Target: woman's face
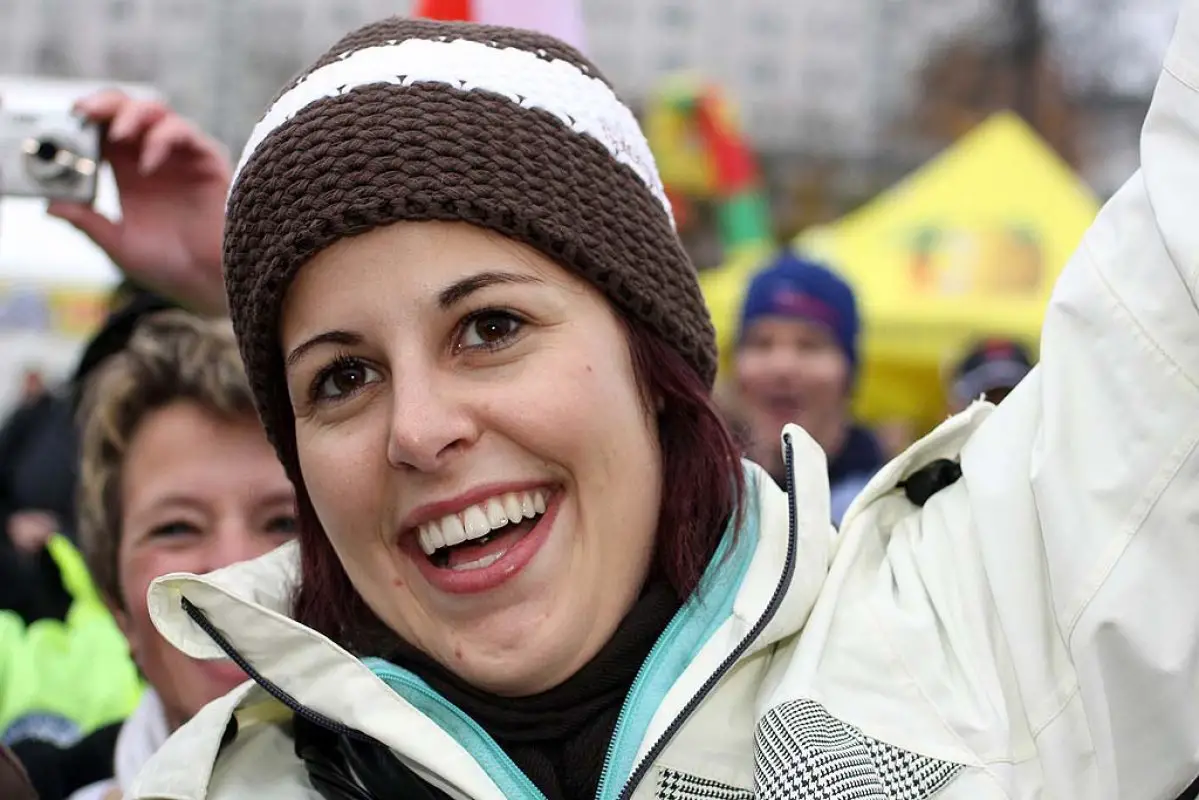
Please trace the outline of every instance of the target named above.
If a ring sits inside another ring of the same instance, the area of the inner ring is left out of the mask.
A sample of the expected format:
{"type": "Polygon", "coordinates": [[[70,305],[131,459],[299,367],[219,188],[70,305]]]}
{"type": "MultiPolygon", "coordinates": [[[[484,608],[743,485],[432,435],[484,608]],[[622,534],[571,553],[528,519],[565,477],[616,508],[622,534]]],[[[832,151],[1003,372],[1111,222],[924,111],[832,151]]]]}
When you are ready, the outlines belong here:
{"type": "Polygon", "coordinates": [[[116,610],[116,617],[130,643],[136,663],[161,697],[172,727],[180,725],[207,704],[247,679],[231,662],[192,660],[166,642],[151,623],[145,595],[153,579],[172,572],[204,573],[262,555],[292,537],[294,529],[294,492],[254,416],[233,420],[218,418],[191,401],[179,401],[147,414],[134,433],[124,462],[121,490],[123,516],[118,558],[118,572],[124,607],[116,610]]]}
{"type": "Polygon", "coordinates": [[[564,681],[598,652],[634,602],[649,570],[660,503],[661,469],[654,420],[637,384],[623,328],[601,293],[531,249],[462,223],[399,223],[334,245],[303,268],[285,300],[281,332],[302,474],[314,508],[349,578],[366,603],[394,632],[478,688],[512,697],[537,693],[564,681]]]}
{"type": "Polygon", "coordinates": [[[841,424],[847,403],[850,373],[848,360],[830,332],[822,326],[801,320],[767,317],[752,323],[744,333],[736,357],[736,378],[741,409],[751,427],[754,441],[777,449],[777,441],[784,424],[797,423],[819,440],[828,435],[827,428],[841,424]]]}

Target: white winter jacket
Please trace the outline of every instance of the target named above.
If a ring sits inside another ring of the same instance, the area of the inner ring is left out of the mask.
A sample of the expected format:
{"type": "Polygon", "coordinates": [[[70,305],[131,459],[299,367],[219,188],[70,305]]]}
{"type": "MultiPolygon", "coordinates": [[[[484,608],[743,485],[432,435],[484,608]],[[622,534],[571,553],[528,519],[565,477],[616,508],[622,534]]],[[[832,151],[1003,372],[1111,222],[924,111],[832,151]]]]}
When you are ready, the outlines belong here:
{"type": "MultiPolygon", "coordinates": [[[[753,501],[742,530],[726,539],[699,591],[666,631],[635,684],[613,740],[600,796],[610,798],[858,800],[972,800],[1054,798],[1169,800],[1199,775],[1199,221],[1199,0],[1187,0],[1143,134],[1143,167],[1105,207],[1060,280],[1045,321],[1041,364],[997,410],[980,404],[947,422],[879,473],[849,510],[839,537],[830,533],[826,468],[819,448],[797,427],[783,432],[791,489],[786,494],[750,466],[753,501]],[[900,487],[908,476],[940,458],[960,462],[962,477],[919,505],[900,487]]],[[[151,608],[162,633],[194,657],[225,655],[196,620],[205,617],[261,678],[208,706],[169,740],[136,782],[132,797],[175,800],[316,798],[287,732],[294,714],[366,733],[441,792],[463,800],[539,797],[481,730],[411,675],[377,662],[365,663],[286,616],[297,552],[291,544],[258,560],[205,577],[169,575],[151,589],[151,608]]]]}

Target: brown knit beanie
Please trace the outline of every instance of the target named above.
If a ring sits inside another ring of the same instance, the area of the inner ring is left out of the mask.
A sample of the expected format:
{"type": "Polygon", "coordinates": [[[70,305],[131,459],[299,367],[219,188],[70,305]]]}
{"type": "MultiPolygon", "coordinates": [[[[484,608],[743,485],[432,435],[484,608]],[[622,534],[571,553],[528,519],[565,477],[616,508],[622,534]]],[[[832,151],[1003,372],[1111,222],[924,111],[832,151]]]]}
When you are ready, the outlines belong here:
{"type": "Polygon", "coordinates": [[[710,387],[717,365],[714,331],[692,265],[679,240],[650,149],[633,116],[593,65],[575,50],[548,35],[491,26],[393,18],[351,32],[279,95],[250,137],[238,167],[228,205],[224,245],[225,275],[231,318],[264,425],[294,480],[300,477],[294,451],[294,421],[285,386],[278,320],[283,297],[298,270],[315,254],[340,239],[403,220],[452,220],[468,222],[530,245],[597,286],[623,315],[642,321],[675,347],[710,387]]]}

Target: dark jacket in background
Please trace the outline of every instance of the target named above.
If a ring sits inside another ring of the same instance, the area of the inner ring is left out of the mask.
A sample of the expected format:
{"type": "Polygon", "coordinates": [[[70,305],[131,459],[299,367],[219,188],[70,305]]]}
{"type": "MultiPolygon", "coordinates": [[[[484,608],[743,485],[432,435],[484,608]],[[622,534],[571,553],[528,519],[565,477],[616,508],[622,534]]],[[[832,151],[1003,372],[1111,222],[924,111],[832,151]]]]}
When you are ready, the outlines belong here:
{"type": "Polygon", "coordinates": [[[78,446],[72,397],[69,393],[51,391],[15,409],[0,429],[0,514],[5,525],[12,514],[24,510],[46,511],[54,515],[61,523],[59,532],[74,540],[75,528],[75,490],[78,446]]]}
{"type": "Polygon", "coordinates": [[[6,535],[10,515],[23,510],[47,511],[60,519],[60,532],[74,540],[76,527],[75,496],[78,471],[78,433],[75,417],[86,380],[107,358],[123,349],[136,326],[148,314],[175,307],[157,295],[132,287],[123,287],[106,321],[87,344],[68,386],[63,391],[51,392],[13,411],[0,429],[0,609],[14,610],[28,623],[44,618],[63,619],[71,603],[54,562],[45,550],[33,556],[16,551],[6,535]]]}
{"type": "Polygon", "coordinates": [[[39,796],[32,786],[26,773],[21,764],[7,748],[0,746],[0,798],[7,800],[39,800],[39,796]]]}
{"type": "MultiPolygon", "coordinates": [[[[34,740],[23,740],[12,745],[12,750],[27,770],[29,782],[36,788],[38,800],[64,800],[77,791],[112,776],[115,747],[121,724],[117,723],[97,730],[69,746],[59,746],[49,742],[34,740]]],[[[0,798],[7,800],[8,795],[0,793],[0,798]]]]}
{"type": "Polygon", "coordinates": [[[75,530],[74,496],[77,472],[77,435],[73,420],[73,403],[69,394],[49,391],[35,400],[15,409],[0,429],[0,608],[15,611],[28,623],[45,618],[64,619],[71,600],[63,585],[54,561],[44,549],[34,555],[20,552],[12,544],[7,535],[9,521],[13,514],[23,511],[44,511],[53,515],[60,521],[59,532],[73,539],[75,530]]]}

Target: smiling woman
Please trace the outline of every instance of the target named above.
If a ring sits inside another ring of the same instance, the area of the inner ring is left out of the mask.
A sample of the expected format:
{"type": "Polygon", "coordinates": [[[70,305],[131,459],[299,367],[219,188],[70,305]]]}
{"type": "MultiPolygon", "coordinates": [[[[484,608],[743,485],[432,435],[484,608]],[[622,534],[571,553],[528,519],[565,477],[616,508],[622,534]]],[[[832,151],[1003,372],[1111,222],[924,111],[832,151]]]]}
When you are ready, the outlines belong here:
{"type": "MultiPolygon", "coordinates": [[[[313,510],[337,557],[320,563],[340,565],[367,605],[391,631],[478,687],[511,697],[542,692],[569,678],[608,641],[646,582],[658,520],[662,479],[652,401],[639,386],[621,323],[601,293],[530,248],[462,223],[416,222],[382,228],[323,250],[296,278],[284,303],[281,342],[290,362],[288,378],[300,466],[313,510]],[[327,331],[349,333],[330,343],[327,331]]],[[[715,547],[714,535],[698,546],[715,547]]]]}
{"type": "MultiPolygon", "coordinates": [[[[1034,797],[1172,798],[1199,772],[1199,550],[1192,523],[1199,515],[1199,372],[1194,187],[1199,184],[1199,93],[1173,75],[1199,75],[1199,0],[1190,0],[1146,130],[1146,171],[1113,200],[1064,274],[1047,317],[1041,364],[998,409],[976,404],[876,474],[832,537],[827,466],[819,446],[796,424],[783,428],[781,488],[757,466],[741,461],[710,400],[716,365],[713,329],[643,136],[607,82],[581,54],[549,37],[501,28],[392,19],[352,32],[281,93],[250,136],[228,195],[223,253],[228,305],[261,420],[298,493],[299,543],[210,576],[167,575],[151,587],[149,607],[159,630],[190,657],[235,660],[254,680],[197,713],[159,752],[131,793],[134,798],[453,798],[457,800],[942,799],[1034,797]]],[[[211,182],[162,186],[154,199],[210,212],[211,182]]],[[[172,265],[202,262],[194,213],[180,213],[172,242],[197,239],[172,265]]],[[[117,102],[116,116],[186,130],[173,115],[117,102]]],[[[148,246],[164,231],[148,224],[135,240],[148,246]]]]}
{"type": "Polygon", "coordinates": [[[87,381],[82,409],[79,506],[81,539],[87,561],[99,590],[128,641],[134,661],[150,686],[137,710],[123,726],[117,741],[113,781],[81,790],[72,800],[99,797],[110,788],[128,791],[136,773],[168,735],[210,702],[246,680],[246,674],[232,662],[191,660],[170,645],[152,626],[146,589],[155,578],[174,572],[207,572],[266,553],[295,535],[294,493],[255,420],[251,397],[228,324],[204,320],[180,311],[165,311],[145,317],[122,350],[106,360],[87,381]]]}

